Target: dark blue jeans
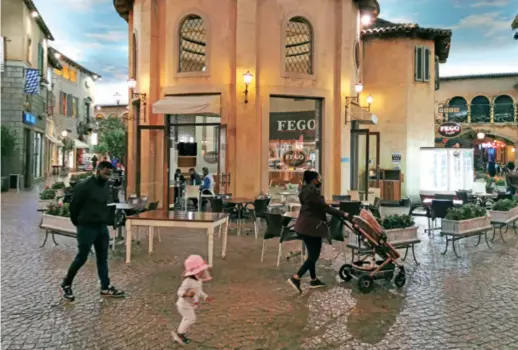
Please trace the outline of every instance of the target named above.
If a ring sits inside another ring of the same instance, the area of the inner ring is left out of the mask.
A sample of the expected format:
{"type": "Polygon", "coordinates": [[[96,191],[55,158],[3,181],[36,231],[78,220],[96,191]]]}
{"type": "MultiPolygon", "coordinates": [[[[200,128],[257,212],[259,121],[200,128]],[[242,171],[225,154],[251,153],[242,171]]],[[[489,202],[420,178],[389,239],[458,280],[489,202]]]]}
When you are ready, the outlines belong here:
{"type": "Polygon", "coordinates": [[[99,277],[101,284],[101,289],[108,289],[110,282],[108,275],[108,260],[107,262],[109,246],[109,232],[106,224],[92,227],[78,226],[77,230],[78,252],[74,260],[70,266],[66,277],[63,282],[64,285],[72,285],[73,280],[79,270],[84,264],[86,262],[92,246],[94,246],[97,262],[97,268],[99,277]]]}

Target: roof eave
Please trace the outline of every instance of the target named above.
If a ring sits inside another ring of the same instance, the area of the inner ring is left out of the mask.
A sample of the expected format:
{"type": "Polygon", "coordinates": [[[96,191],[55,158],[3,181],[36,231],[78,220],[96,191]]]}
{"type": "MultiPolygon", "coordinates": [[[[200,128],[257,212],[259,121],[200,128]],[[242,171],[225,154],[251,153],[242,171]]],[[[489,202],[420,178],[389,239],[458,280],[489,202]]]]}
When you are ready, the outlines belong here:
{"type": "MultiPolygon", "coordinates": [[[[95,76],[97,80],[98,79],[103,77],[99,74],[94,72],[88,69],[71,59],[54,48],[52,47],[48,47],[49,57],[52,56],[57,60],[56,54],[58,54],[62,60],[71,65],[75,67],[85,73],[93,77],[95,76]]],[[[60,64],[58,60],[58,64],[60,64]]]]}
{"type": "Polygon", "coordinates": [[[113,0],[113,4],[115,9],[123,19],[127,22],[129,17],[129,14],[133,7],[134,0],[113,0]]]}
{"type": "Polygon", "coordinates": [[[40,14],[32,0],[24,0],[24,2],[30,12],[35,11],[39,14],[39,16],[35,18],[35,20],[42,31],[45,35],[48,40],[54,41],[54,38],[46,24],[42,18],[40,14]]]}

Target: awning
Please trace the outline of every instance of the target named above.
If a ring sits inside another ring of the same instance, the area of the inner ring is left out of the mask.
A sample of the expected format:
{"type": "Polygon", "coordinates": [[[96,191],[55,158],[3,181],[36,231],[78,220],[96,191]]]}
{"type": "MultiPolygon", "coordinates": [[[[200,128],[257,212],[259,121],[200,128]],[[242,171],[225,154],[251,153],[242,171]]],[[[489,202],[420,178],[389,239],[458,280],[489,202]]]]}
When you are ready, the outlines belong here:
{"type": "Polygon", "coordinates": [[[355,103],[351,103],[349,113],[351,122],[352,121],[356,121],[360,123],[361,124],[377,124],[378,120],[378,117],[370,112],[361,107],[357,104],[355,103]]]}
{"type": "Polygon", "coordinates": [[[194,96],[168,96],[163,99],[158,101],[153,104],[153,113],[158,114],[211,114],[220,115],[221,111],[220,95],[196,95],[194,96]]]}
{"type": "Polygon", "coordinates": [[[55,144],[61,144],[61,141],[55,137],[51,135],[47,135],[47,134],[45,135],[48,140],[55,144]]]}
{"type": "Polygon", "coordinates": [[[74,139],[75,147],[77,149],[85,149],[90,147],[89,145],[77,139],[74,139]]]}

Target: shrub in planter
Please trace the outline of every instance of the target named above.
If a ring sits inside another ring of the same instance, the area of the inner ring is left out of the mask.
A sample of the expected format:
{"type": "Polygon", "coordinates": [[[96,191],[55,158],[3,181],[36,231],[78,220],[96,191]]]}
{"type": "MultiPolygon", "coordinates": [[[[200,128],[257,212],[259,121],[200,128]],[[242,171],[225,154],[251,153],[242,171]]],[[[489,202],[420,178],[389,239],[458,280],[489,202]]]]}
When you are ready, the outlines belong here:
{"type": "Polygon", "coordinates": [[[442,227],[443,231],[460,233],[482,227],[486,227],[490,225],[486,209],[474,204],[466,204],[460,207],[449,209],[445,219],[442,222],[442,227]]]}
{"type": "Polygon", "coordinates": [[[494,178],[488,178],[486,182],[486,193],[490,194],[493,193],[495,182],[494,178]]]}
{"type": "Polygon", "coordinates": [[[404,240],[417,239],[417,227],[412,217],[408,215],[396,215],[389,215],[378,221],[385,230],[386,235],[389,242],[402,241],[404,240]]]}
{"type": "Polygon", "coordinates": [[[48,204],[46,214],[49,215],[62,217],[66,217],[66,218],[70,217],[70,207],[68,203],[59,203],[53,202],[48,204]]]}
{"type": "Polygon", "coordinates": [[[51,188],[55,190],[57,190],[64,189],[66,186],[64,182],[57,182],[53,184],[51,188]]]}
{"type": "Polygon", "coordinates": [[[518,215],[518,202],[514,200],[510,199],[504,199],[498,201],[494,203],[490,211],[489,211],[492,221],[504,222],[518,215]]]}
{"type": "Polygon", "coordinates": [[[56,192],[55,190],[50,188],[47,186],[44,191],[40,193],[40,197],[39,195],[40,200],[54,200],[56,196],[56,192]]]}

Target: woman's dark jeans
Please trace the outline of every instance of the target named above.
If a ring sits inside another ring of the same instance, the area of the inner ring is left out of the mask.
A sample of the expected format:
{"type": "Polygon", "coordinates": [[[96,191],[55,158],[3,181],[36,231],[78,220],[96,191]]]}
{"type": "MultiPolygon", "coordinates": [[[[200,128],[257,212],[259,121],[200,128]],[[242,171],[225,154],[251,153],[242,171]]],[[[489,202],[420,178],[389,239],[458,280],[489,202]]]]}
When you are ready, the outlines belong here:
{"type": "Polygon", "coordinates": [[[84,264],[86,262],[92,246],[94,246],[97,262],[97,268],[99,277],[101,284],[101,289],[106,290],[110,285],[110,281],[108,275],[108,259],[109,242],[110,238],[108,229],[106,225],[99,225],[91,227],[79,226],[78,225],[77,230],[78,252],[68,271],[67,275],[63,282],[64,285],[71,286],[74,278],[79,270],[84,264]]]}
{"type": "Polygon", "coordinates": [[[306,235],[299,235],[302,239],[306,247],[308,255],[307,258],[297,273],[300,279],[309,269],[311,279],[316,279],[316,263],[319,258],[321,251],[322,241],[321,237],[310,236],[306,235]]]}

